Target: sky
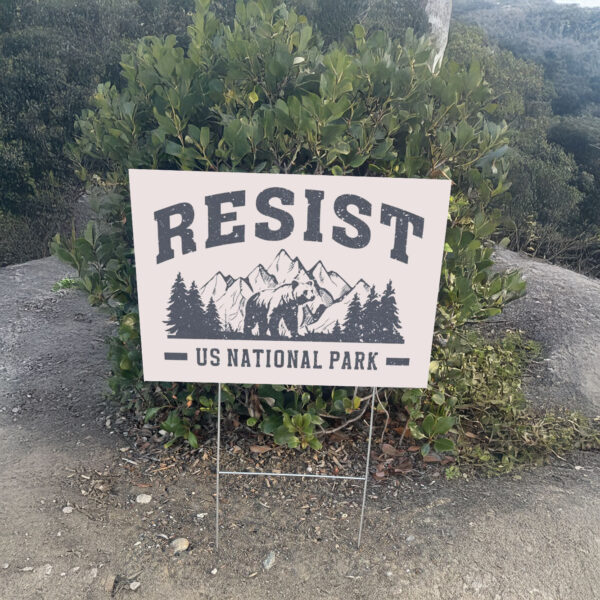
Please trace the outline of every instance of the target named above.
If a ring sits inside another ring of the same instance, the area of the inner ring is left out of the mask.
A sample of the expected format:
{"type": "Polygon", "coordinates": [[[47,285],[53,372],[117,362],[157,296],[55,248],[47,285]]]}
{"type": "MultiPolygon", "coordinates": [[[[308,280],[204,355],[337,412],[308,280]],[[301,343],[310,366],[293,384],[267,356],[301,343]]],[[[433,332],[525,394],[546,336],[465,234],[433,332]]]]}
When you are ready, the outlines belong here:
{"type": "Polygon", "coordinates": [[[556,3],[561,4],[577,4],[583,7],[600,7],[600,0],[555,0],[556,3]]]}

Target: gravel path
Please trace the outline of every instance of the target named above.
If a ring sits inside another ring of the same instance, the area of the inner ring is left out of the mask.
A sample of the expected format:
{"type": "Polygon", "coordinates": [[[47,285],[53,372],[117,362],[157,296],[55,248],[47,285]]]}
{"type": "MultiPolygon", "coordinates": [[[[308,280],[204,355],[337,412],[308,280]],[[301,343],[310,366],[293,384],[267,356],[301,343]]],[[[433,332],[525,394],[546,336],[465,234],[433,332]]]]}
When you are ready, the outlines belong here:
{"type": "MultiPolygon", "coordinates": [[[[369,598],[535,600],[594,600],[600,588],[600,455],[587,453],[515,477],[447,482],[434,469],[425,476],[371,484],[362,550],[354,549],[361,486],[310,482],[224,482],[222,549],[217,557],[213,547],[213,482],[201,454],[190,468],[174,469],[166,462],[148,466],[133,445],[132,434],[114,427],[114,410],[105,400],[107,366],[103,341],[111,324],[77,292],[50,293],[51,285],[69,270],[52,258],[0,269],[0,598],[57,600],[126,598],[255,599],[364,599],[369,598]],[[171,543],[184,536],[190,547],[176,555],[171,543]],[[146,504],[136,500],[141,493],[151,497],[146,504]]],[[[597,413],[599,406],[599,283],[557,268],[502,252],[500,261],[523,269],[529,281],[530,296],[513,304],[504,317],[544,343],[548,362],[528,388],[533,397],[597,413]]]]}

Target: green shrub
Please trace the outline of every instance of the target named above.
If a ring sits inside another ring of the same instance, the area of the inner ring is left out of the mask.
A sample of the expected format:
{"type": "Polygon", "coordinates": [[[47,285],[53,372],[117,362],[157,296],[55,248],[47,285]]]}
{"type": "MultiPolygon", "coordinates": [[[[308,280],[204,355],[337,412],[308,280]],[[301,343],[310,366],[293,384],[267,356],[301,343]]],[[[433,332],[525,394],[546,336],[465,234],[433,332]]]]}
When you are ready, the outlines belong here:
{"type": "Polygon", "coordinates": [[[459,456],[457,464],[448,468],[447,477],[452,478],[459,474],[459,467],[474,467],[488,475],[509,473],[521,465],[546,463],[551,457],[560,456],[575,449],[583,450],[600,448],[600,421],[566,410],[543,411],[533,409],[527,402],[522,389],[522,372],[540,357],[541,349],[538,344],[523,339],[519,332],[508,332],[502,337],[495,339],[476,330],[472,330],[454,337],[445,348],[436,348],[433,357],[443,365],[440,375],[452,400],[457,423],[455,427],[459,456]]]}
{"type": "MultiPolygon", "coordinates": [[[[502,150],[506,127],[489,121],[491,94],[476,63],[467,71],[448,64],[435,76],[428,70],[431,48],[408,31],[402,44],[380,31],[366,37],[363,26],[354,27],[352,50],[334,46],[324,52],[305,19],[269,0],[238,3],[234,28],[228,29],[209,9],[209,1],[200,0],[189,31],[189,48],[179,46],[175,37],[144,39],[122,63],[125,82],[121,89],[109,84],[99,86],[91,107],[78,119],[78,139],[73,151],[81,178],[99,187],[103,198],[98,209],[110,227],[101,233],[91,224],[82,239],[54,240],[53,251],[77,268],[91,304],[108,306],[120,325],[109,349],[113,365],[112,390],[124,403],[148,410],[147,417],[162,420],[164,428],[195,446],[203,413],[215,413],[215,386],[208,384],[144,383],[141,374],[140,345],[128,185],[128,168],[181,169],[401,177],[451,177],[455,184],[450,211],[436,326],[436,348],[446,348],[453,335],[471,322],[499,313],[504,303],[522,293],[525,285],[517,274],[492,274],[491,250],[484,243],[494,229],[496,221],[483,215],[486,205],[504,190],[502,150]]],[[[226,385],[223,389],[226,411],[288,446],[319,446],[329,418],[354,417],[366,408],[368,395],[352,389],[306,386],[226,385]]],[[[446,389],[444,363],[453,356],[431,363],[431,390],[382,390],[381,405],[392,403],[406,412],[413,436],[424,438],[424,450],[450,451],[454,445],[447,435],[456,419],[454,395],[446,389]]]]}

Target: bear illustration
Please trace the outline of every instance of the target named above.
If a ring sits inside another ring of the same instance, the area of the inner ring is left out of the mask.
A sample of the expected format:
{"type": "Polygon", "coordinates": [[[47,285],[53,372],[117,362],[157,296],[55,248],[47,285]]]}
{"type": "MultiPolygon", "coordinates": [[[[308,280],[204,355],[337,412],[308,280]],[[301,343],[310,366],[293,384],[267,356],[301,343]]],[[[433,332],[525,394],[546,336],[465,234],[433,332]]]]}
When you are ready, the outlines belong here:
{"type": "Polygon", "coordinates": [[[247,301],[244,324],[244,337],[252,337],[254,329],[258,326],[258,336],[281,337],[279,327],[282,320],[293,339],[298,336],[298,310],[300,306],[313,300],[316,294],[314,282],[301,283],[294,281],[289,284],[284,284],[275,288],[262,290],[251,296],[247,301]]]}

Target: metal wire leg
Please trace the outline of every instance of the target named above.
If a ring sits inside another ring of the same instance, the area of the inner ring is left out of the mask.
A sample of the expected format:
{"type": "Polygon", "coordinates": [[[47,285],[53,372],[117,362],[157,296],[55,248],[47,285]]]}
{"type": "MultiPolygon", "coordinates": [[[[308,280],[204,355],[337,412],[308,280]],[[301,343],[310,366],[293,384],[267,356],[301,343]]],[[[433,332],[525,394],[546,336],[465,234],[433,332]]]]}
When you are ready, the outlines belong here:
{"type": "Polygon", "coordinates": [[[216,510],[215,529],[216,549],[218,552],[219,546],[219,505],[220,483],[220,445],[221,423],[221,385],[219,382],[218,387],[218,396],[217,400],[218,404],[218,417],[217,440],[217,453],[216,476],[216,510]]]}
{"type": "Polygon", "coordinates": [[[363,527],[365,507],[366,501],[367,487],[369,475],[370,459],[371,448],[373,428],[374,410],[374,405],[377,387],[374,387],[372,392],[370,421],[367,453],[366,462],[364,482],[363,496],[360,521],[357,547],[360,548],[363,527]]]}

